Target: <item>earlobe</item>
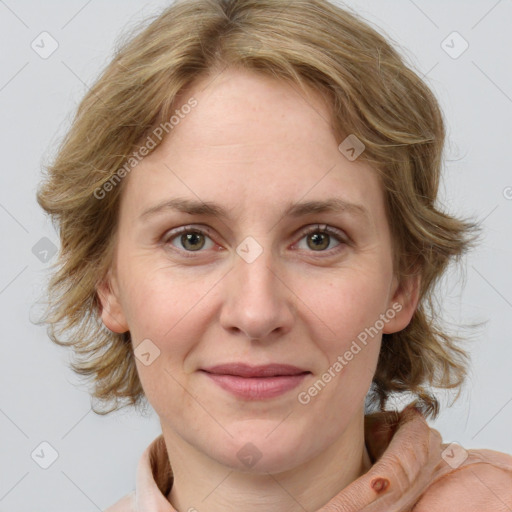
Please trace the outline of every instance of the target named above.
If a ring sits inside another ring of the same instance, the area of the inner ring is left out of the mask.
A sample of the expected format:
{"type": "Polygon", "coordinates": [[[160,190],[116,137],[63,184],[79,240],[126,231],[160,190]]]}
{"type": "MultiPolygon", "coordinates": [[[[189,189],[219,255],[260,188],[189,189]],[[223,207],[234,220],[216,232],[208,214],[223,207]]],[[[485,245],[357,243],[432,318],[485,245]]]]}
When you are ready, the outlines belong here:
{"type": "Polygon", "coordinates": [[[113,289],[110,269],[107,274],[96,287],[97,294],[101,305],[101,309],[100,313],[103,324],[111,331],[117,333],[123,333],[129,330],[118,295],[118,291],[113,289]]]}
{"type": "MultiPolygon", "coordinates": [[[[406,277],[400,285],[395,285],[396,287],[393,297],[388,305],[388,310],[395,312],[394,316],[385,325],[382,332],[386,334],[390,334],[405,329],[410,322],[417,307],[419,299],[421,280],[421,275],[418,273],[406,277]]],[[[395,277],[395,283],[397,282],[395,277]]]]}

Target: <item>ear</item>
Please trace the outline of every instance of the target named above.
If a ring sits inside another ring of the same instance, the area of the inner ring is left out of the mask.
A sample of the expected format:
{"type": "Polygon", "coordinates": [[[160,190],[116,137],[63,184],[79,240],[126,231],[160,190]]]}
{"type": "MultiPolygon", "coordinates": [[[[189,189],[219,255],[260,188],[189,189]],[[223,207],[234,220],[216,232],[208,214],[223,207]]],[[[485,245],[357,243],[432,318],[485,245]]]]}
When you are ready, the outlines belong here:
{"type": "Polygon", "coordinates": [[[104,324],[111,332],[122,333],[129,331],[128,326],[121,304],[117,283],[113,277],[110,268],[107,274],[96,287],[97,292],[101,306],[101,318],[104,324]]]}
{"type": "Polygon", "coordinates": [[[382,333],[389,334],[405,329],[410,322],[418,304],[421,280],[420,272],[404,277],[400,286],[396,274],[393,280],[392,291],[393,289],[392,298],[388,305],[388,309],[396,312],[395,316],[386,323],[382,333]]]}

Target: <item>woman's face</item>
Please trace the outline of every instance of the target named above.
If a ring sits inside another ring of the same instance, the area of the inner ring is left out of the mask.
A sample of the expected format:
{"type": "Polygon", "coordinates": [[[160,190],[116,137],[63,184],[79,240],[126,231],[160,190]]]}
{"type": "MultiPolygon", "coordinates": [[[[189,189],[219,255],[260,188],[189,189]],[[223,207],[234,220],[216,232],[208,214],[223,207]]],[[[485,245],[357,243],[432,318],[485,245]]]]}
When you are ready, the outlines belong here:
{"type": "Polygon", "coordinates": [[[252,471],[276,471],[290,469],[330,448],[362,414],[363,406],[376,367],[382,334],[402,330],[408,323],[416,305],[398,285],[393,275],[390,231],[385,213],[384,198],[376,173],[360,160],[350,160],[340,151],[331,127],[329,108],[313,90],[307,99],[290,85],[250,72],[227,70],[218,76],[202,79],[181,95],[177,108],[195,98],[194,108],[180,109],[180,119],[163,143],[125,177],[116,249],[109,285],[100,288],[105,326],[114,331],[131,333],[138,372],[147,398],[159,416],[165,434],[230,467],[252,470],[251,460],[260,459],[252,471]],[[286,370],[276,367],[251,374],[247,368],[273,364],[294,366],[286,370]],[[215,375],[213,366],[233,365],[215,375]]]}

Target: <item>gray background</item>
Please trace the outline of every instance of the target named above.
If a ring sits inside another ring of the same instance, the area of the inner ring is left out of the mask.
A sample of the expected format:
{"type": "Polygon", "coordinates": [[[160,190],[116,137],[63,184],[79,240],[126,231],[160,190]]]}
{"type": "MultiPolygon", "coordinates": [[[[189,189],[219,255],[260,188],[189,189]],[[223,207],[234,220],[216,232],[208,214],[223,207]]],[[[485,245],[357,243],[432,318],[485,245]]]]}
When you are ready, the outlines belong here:
{"type": "MultiPolygon", "coordinates": [[[[39,511],[70,512],[102,510],[134,488],[136,466],[143,449],[161,432],[155,413],[143,418],[129,410],[102,418],[91,412],[87,390],[67,367],[68,353],[48,340],[45,329],[30,322],[39,310],[34,305],[41,295],[53,255],[50,248],[58,245],[58,236],[34,200],[43,160],[51,158],[79,100],[108,61],[118,36],[147,16],[158,12],[168,1],[96,0],[46,1],[0,0],[0,38],[1,42],[0,93],[1,122],[0,223],[2,246],[0,253],[0,308],[2,319],[0,390],[0,512],[39,511]],[[46,470],[35,463],[30,454],[45,440],[58,451],[58,459],[46,470]],[[30,45],[45,30],[59,43],[56,51],[44,60],[30,45]]],[[[485,237],[481,246],[464,260],[465,271],[448,273],[439,296],[444,305],[447,319],[456,327],[460,323],[486,321],[478,331],[457,330],[468,338],[467,346],[473,357],[472,373],[459,401],[432,423],[447,442],[455,441],[472,448],[489,448],[512,453],[512,374],[510,370],[512,314],[512,220],[511,126],[512,110],[512,0],[448,1],[433,0],[353,1],[345,2],[400,45],[409,62],[426,78],[440,100],[448,122],[447,163],[440,197],[450,212],[484,219],[485,237]],[[469,48],[455,59],[464,41],[450,34],[456,31],[468,42],[469,48]]]]}

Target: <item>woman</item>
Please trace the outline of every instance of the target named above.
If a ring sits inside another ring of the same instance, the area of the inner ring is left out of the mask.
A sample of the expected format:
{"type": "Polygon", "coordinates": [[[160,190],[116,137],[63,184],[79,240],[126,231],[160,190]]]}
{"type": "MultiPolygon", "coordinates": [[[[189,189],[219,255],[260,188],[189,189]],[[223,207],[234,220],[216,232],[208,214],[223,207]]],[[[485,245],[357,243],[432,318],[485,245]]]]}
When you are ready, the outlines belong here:
{"type": "Polygon", "coordinates": [[[466,375],[466,354],[436,321],[432,290],[451,260],[459,257],[476,241],[477,224],[442,213],[436,202],[444,140],[443,118],[434,95],[383,37],[355,16],[323,0],[274,1],[188,0],[174,4],[122,48],[83,100],[72,127],[37,196],[41,206],[59,222],[61,241],[60,265],[50,286],[51,305],[47,317],[54,342],[72,346],[78,356],[73,369],[93,379],[93,396],[111,407],[105,413],[147,399],[159,416],[163,433],[144,452],[137,469],[137,488],[108,511],[357,511],[511,510],[512,504],[512,456],[489,450],[466,450],[455,443],[447,446],[425,420],[438,414],[438,403],[430,387],[459,389],[466,375]],[[385,409],[392,393],[410,392],[416,400],[400,412],[385,409]]]}

